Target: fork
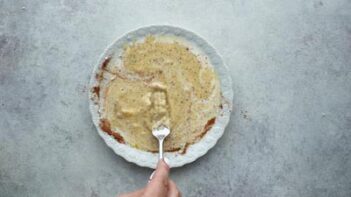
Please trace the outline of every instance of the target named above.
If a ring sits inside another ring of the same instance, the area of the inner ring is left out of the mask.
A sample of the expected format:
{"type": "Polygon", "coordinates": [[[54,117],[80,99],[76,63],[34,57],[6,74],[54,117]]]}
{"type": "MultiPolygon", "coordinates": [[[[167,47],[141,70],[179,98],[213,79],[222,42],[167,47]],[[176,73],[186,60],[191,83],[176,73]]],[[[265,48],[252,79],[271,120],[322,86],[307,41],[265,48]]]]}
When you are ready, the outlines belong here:
{"type": "Polygon", "coordinates": [[[159,158],[160,160],[164,158],[163,153],[164,153],[163,148],[163,142],[166,137],[170,134],[170,129],[166,126],[162,124],[161,125],[153,129],[152,132],[153,136],[157,138],[159,142],[159,158]]]}

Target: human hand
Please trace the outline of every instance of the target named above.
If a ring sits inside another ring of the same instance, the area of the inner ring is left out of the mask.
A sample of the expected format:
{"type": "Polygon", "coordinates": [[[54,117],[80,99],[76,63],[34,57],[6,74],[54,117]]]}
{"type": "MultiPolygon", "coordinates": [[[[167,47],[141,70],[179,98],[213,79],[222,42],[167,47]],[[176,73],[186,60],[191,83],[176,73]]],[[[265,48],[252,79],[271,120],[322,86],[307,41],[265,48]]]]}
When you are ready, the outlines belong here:
{"type": "Polygon", "coordinates": [[[129,193],[120,195],[119,197],[180,197],[181,195],[176,185],[173,181],[169,179],[168,174],[169,176],[169,168],[167,164],[162,160],[160,160],[155,171],[151,176],[151,180],[149,182],[145,187],[134,192],[129,193]]]}

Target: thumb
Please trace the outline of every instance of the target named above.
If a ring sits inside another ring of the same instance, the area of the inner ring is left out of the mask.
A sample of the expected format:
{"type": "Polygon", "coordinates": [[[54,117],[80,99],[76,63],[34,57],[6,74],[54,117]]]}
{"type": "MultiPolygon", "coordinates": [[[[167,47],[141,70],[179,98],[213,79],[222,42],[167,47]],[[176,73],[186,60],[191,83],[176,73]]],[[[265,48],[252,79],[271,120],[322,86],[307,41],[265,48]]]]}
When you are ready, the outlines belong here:
{"type": "Polygon", "coordinates": [[[147,186],[145,190],[144,196],[150,197],[149,196],[155,197],[159,197],[166,196],[167,194],[168,189],[168,185],[169,181],[168,182],[169,166],[162,160],[160,160],[157,165],[157,167],[153,177],[147,186]]]}
{"type": "Polygon", "coordinates": [[[164,160],[159,160],[159,161],[156,168],[155,173],[151,181],[152,182],[156,182],[160,184],[163,183],[163,185],[167,185],[168,183],[169,166],[166,164],[164,160]]]}

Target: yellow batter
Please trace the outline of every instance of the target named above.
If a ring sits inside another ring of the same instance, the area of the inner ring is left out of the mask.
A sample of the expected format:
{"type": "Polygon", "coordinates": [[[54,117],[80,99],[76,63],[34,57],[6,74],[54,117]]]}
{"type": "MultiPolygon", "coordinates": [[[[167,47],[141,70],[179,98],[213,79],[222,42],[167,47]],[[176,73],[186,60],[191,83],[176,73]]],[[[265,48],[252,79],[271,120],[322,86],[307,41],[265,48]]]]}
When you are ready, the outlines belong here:
{"type": "Polygon", "coordinates": [[[143,42],[135,43],[125,47],[122,57],[122,61],[121,65],[109,65],[110,70],[114,70],[115,78],[108,83],[105,90],[105,98],[103,112],[103,116],[111,125],[111,129],[117,132],[124,138],[125,142],[139,149],[149,151],[158,151],[157,141],[151,134],[152,128],[159,124],[165,124],[170,127],[171,131],[170,135],[165,139],[165,151],[184,150],[187,145],[195,143],[203,134],[208,122],[217,116],[221,100],[220,93],[220,84],[214,69],[204,63],[186,46],[180,42],[175,42],[163,41],[152,36],[148,36],[143,42]]]}

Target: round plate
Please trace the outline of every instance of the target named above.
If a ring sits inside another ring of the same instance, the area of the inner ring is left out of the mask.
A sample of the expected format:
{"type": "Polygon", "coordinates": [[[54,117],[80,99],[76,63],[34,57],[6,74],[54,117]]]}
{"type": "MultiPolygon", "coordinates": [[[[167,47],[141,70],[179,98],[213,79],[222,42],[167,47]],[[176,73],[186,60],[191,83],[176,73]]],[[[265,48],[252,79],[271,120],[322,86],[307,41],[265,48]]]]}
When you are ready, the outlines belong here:
{"type": "MultiPolygon", "coordinates": [[[[202,38],[187,30],[177,27],[161,25],[163,26],[151,26],[140,28],[126,34],[113,43],[107,48],[94,68],[90,82],[90,89],[92,90],[99,83],[95,76],[100,70],[102,65],[107,57],[118,57],[123,51],[123,46],[144,38],[148,35],[161,36],[170,36],[178,38],[191,45],[202,56],[207,58],[217,73],[221,84],[222,106],[213,126],[197,143],[190,145],[184,154],[176,152],[169,152],[165,153],[165,156],[168,160],[170,167],[179,167],[192,162],[207,153],[209,149],[211,149],[222,135],[229,120],[232,108],[232,103],[233,95],[231,79],[227,68],[224,64],[221,58],[212,46],[211,46],[202,38]]],[[[113,149],[116,154],[121,156],[128,161],[144,167],[155,168],[158,160],[158,154],[144,151],[132,147],[127,144],[123,144],[118,142],[112,137],[101,130],[99,126],[100,121],[99,106],[99,102],[94,101],[94,94],[91,90],[89,95],[90,105],[90,109],[93,121],[99,134],[104,140],[109,147],[113,149]]]]}

